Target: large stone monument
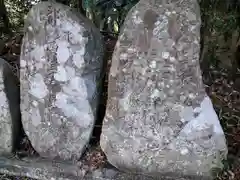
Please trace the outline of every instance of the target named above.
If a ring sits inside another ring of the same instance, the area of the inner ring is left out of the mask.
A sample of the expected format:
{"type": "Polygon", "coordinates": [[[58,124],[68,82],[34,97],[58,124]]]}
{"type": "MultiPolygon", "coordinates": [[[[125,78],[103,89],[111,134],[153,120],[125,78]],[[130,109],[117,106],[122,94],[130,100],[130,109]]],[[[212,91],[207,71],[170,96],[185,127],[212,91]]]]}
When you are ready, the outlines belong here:
{"type": "Polygon", "coordinates": [[[77,160],[85,149],[90,139],[95,122],[99,96],[99,84],[101,81],[101,74],[103,62],[103,46],[101,34],[91,22],[78,13],[70,10],[70,7],[53,2],[41,2],[32,8],[28,14],[25,23],[25,34],[22,41],[21,58],[20,62],[21,66],[20,76],[21,82],[21,107],[23,127],[34,148],[41,156],[49,158],[67,160],[77,160]]]}
{"type": "Polygon", "coordinates": [[[113,55],[109,78],[108,100],[106,113],[103,125],[101,139],[101,146],[111,164],[122,170],[139,172],[152,174],[156,173],[167,174],[173,176],[187,176],[212,177],[213,170],[223,167],[221,161],[227,156],[227,148],[224,134],[210,99],[204,89],[199,63],[200,43],[200,29],[201,23],[199,6],[196,0],[141,0],[138,4],[131,9],[126,18],[113,55]]]}

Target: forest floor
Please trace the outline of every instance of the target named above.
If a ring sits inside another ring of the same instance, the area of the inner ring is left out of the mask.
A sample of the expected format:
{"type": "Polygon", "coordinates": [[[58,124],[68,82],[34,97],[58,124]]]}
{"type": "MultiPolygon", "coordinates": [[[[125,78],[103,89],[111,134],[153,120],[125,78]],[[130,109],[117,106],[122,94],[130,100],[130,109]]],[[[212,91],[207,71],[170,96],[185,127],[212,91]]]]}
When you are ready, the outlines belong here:
{"type": "Polygon", "coordinates": [[[211,69],[203,78],[204,83],[206,87],[206,90],[212,101],[219,118],[225,134],[227,141],[229,154],[228,152],[228,159],[224,163],[224,170],[218,176],[217,180],[240,180],[240,91],[235,89],[234,84],[229,78],[228,71],[224,69],[211,68],[211,69]]]}
{"type": "MultiPolygon", "coordinates": [[[[229,78],[228,72],[224,69],[210,68],[210,72],[204,72],[203,81],[206,86],[206,90],[208,94],[211,98],[224,130],[227,140],[229,153],[228,158],[224,163],[224,169],[218,176],[215,180],[240,180],[240,91],[235,88],[232,81],[229,78]]],[[[20,52],[21,37],[14,37],[6,43],[6,46],[0,54],[3,57],[8,60],[11,64],[18,61],[20,52]]],[[[107,66],[106,72],[108,72],[111,60],[111,56],[116,40],[111,38],[105,37],[106,47],[106,60],[109,62],[107,66]]],[[[28,140],[25,137],[22,142],[22,147],[25,152],[31,155],[35,153],[28,140]]],[[[99,154],[97,153],[87,156],[87,160],[91,163],[100,163],[97,161],[104,161],[101,157],[100,159],[94,154],[99,154]]],[[[0,180],[9,180],[13,179],[24,180],[30,180],[30,178],[18,177],[14,177],[6,175],[0,175],[0,180]]],[[[106,102],[107,92],[107,80],[108,74],[106,74],[104,86],[103,98],[102,102],[106,102]]],[[[99,135],[100,131],[98,130],[95,133],[96,139],[99,139],[99,135]]],[[[100,119],[104,116],[104,112],[100,112],[100,119]]],[[[106,104],[102,104],[102,111],[104,111],[106,104]]],[[[98,122],[98,129],[101,129],[101,122],[98,122]]]]}

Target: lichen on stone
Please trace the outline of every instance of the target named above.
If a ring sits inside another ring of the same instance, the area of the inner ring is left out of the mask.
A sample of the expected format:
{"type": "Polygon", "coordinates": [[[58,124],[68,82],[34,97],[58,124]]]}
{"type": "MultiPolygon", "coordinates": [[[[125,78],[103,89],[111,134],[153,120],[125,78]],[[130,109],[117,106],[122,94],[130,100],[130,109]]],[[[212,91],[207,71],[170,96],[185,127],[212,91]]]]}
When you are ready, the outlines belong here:
{"type": "Polygon", "coordinates": [[[68,7],[55,2],[41,2],[32,8],[26,17],[25,27],[33,27],[31,31],[27,28],[23,40],[21,52],[21,104],[23,127],[31,142],[36,151],[42,156],[50,158],[59,158],[65,160],[78,160],[85,149],[90,139],[96,117],[96,112],[98,104],[99,88],[96,84],[101,81],[103,49],[102,38],[99,31],[88,20],[74,12],[68,7]]]}
{"type": "Polygon", "coordinates": [[[113,55],[109,79],[109,91],[107,108],[102,130],[101,141],[101,146],[111,164],[125,170],[137,170],[147,173],[181,173],[186,175],[211,176],[211,167],[221,165],[221,160],[225,158],[227,153],[226,141],[220,124],[211,102],[204,89],[199,63],[200,39],[200,27],[201,21],[197,1],[173,1],[164,5],[163,1],[142,0],[128,13],[113,55]],[[124,57],[120,52],[124,52],[124,57]]]}

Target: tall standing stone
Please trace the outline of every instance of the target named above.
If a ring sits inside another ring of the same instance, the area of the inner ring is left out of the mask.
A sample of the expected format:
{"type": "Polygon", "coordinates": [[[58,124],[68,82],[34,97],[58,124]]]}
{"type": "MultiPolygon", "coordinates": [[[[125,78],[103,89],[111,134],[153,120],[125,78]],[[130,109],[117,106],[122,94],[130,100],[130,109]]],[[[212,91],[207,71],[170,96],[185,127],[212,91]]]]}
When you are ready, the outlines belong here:
{"type": "Polygon", "coordinates": [[[13,152],[17,146],[20,129],[21,128],[20,109],[19,105],[20,101],[20,91],[18,82],[17,78],[12,71],[11,67],[10,66],[4,59],[0,58],[0,154],[9,154],[13,152]]]}
{"type": "Polygon", "coordinates": [[[101,146],[111,164],[121,169],[141,171],[147,173],[160,173],[175,176],[179,175],[202,176],[210,177],[212,169],[221,168],[221,160],[226,157],[227,149],[224,134],[210,99],[205,92],[199,65],[200,39],[200,27],[201,23],[199,6],[196,0],[141,0],[138,4],[130,10],[126,18],[113,55],[109,78],[108,103],[101,136],[101,146]]]}
{"type": "Polygon", "coordinates": [[[101,73],[103,57],[103,47],[101,34],[92,23],[76,12],[71,11],[70,7],[52,2],[41,2],[32,8],[27,16],[25,24],[25,34],[23,38],[21,53],[21,76],[21,107],[23,127],[32,144],[35,149],[41,156],[51,158],[60,158],[64,160],[75,160],[80,157],[90,139],[94,125],[99,94],[99,84],[101,80],[101,73]]]}

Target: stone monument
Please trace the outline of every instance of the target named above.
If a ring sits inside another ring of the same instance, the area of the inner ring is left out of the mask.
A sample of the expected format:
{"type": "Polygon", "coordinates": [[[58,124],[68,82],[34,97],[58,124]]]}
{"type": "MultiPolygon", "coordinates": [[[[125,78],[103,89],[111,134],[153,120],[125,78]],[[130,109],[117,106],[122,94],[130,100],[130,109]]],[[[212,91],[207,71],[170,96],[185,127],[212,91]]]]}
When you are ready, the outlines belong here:
{"type": "Polygon", "coordinates": [[[80,14],[70,9],[70,7],[54,2],[40,2],[31,9],[27,16],[25,23],[25,34],[23,38],[21,52],[21,59],[20,63],[21,67],[20,75],[21,83],[21,104],[22,120],[24,129],[35,150],[43,157],[54,159],[71,160],[78,160],[88,144],[93,130],[100,93],[99,85],[101,81],[101,75],[103,63],[103,43],[101,35],[98,29],[88,20],[80,14]]]}
{"type": "Polygon", "coordinates": [[[126,18],[113,54],[109,78],[108,97],[107,108],[102,130],[101,141],[101,146],[107,157],[108,161],[116,167],[125,171],[140,172],[148,174],[160,173],[177,177],[181,176],[212,177],[212,171],[222,167],[222,160],[226,158],[227,152],[226,140],[217,115],[210,99],[205,91],[199,64],[200,42],[200,28],[201,24],[200,9],[197,0],[141,0],[130,11],[126,18]]]}

